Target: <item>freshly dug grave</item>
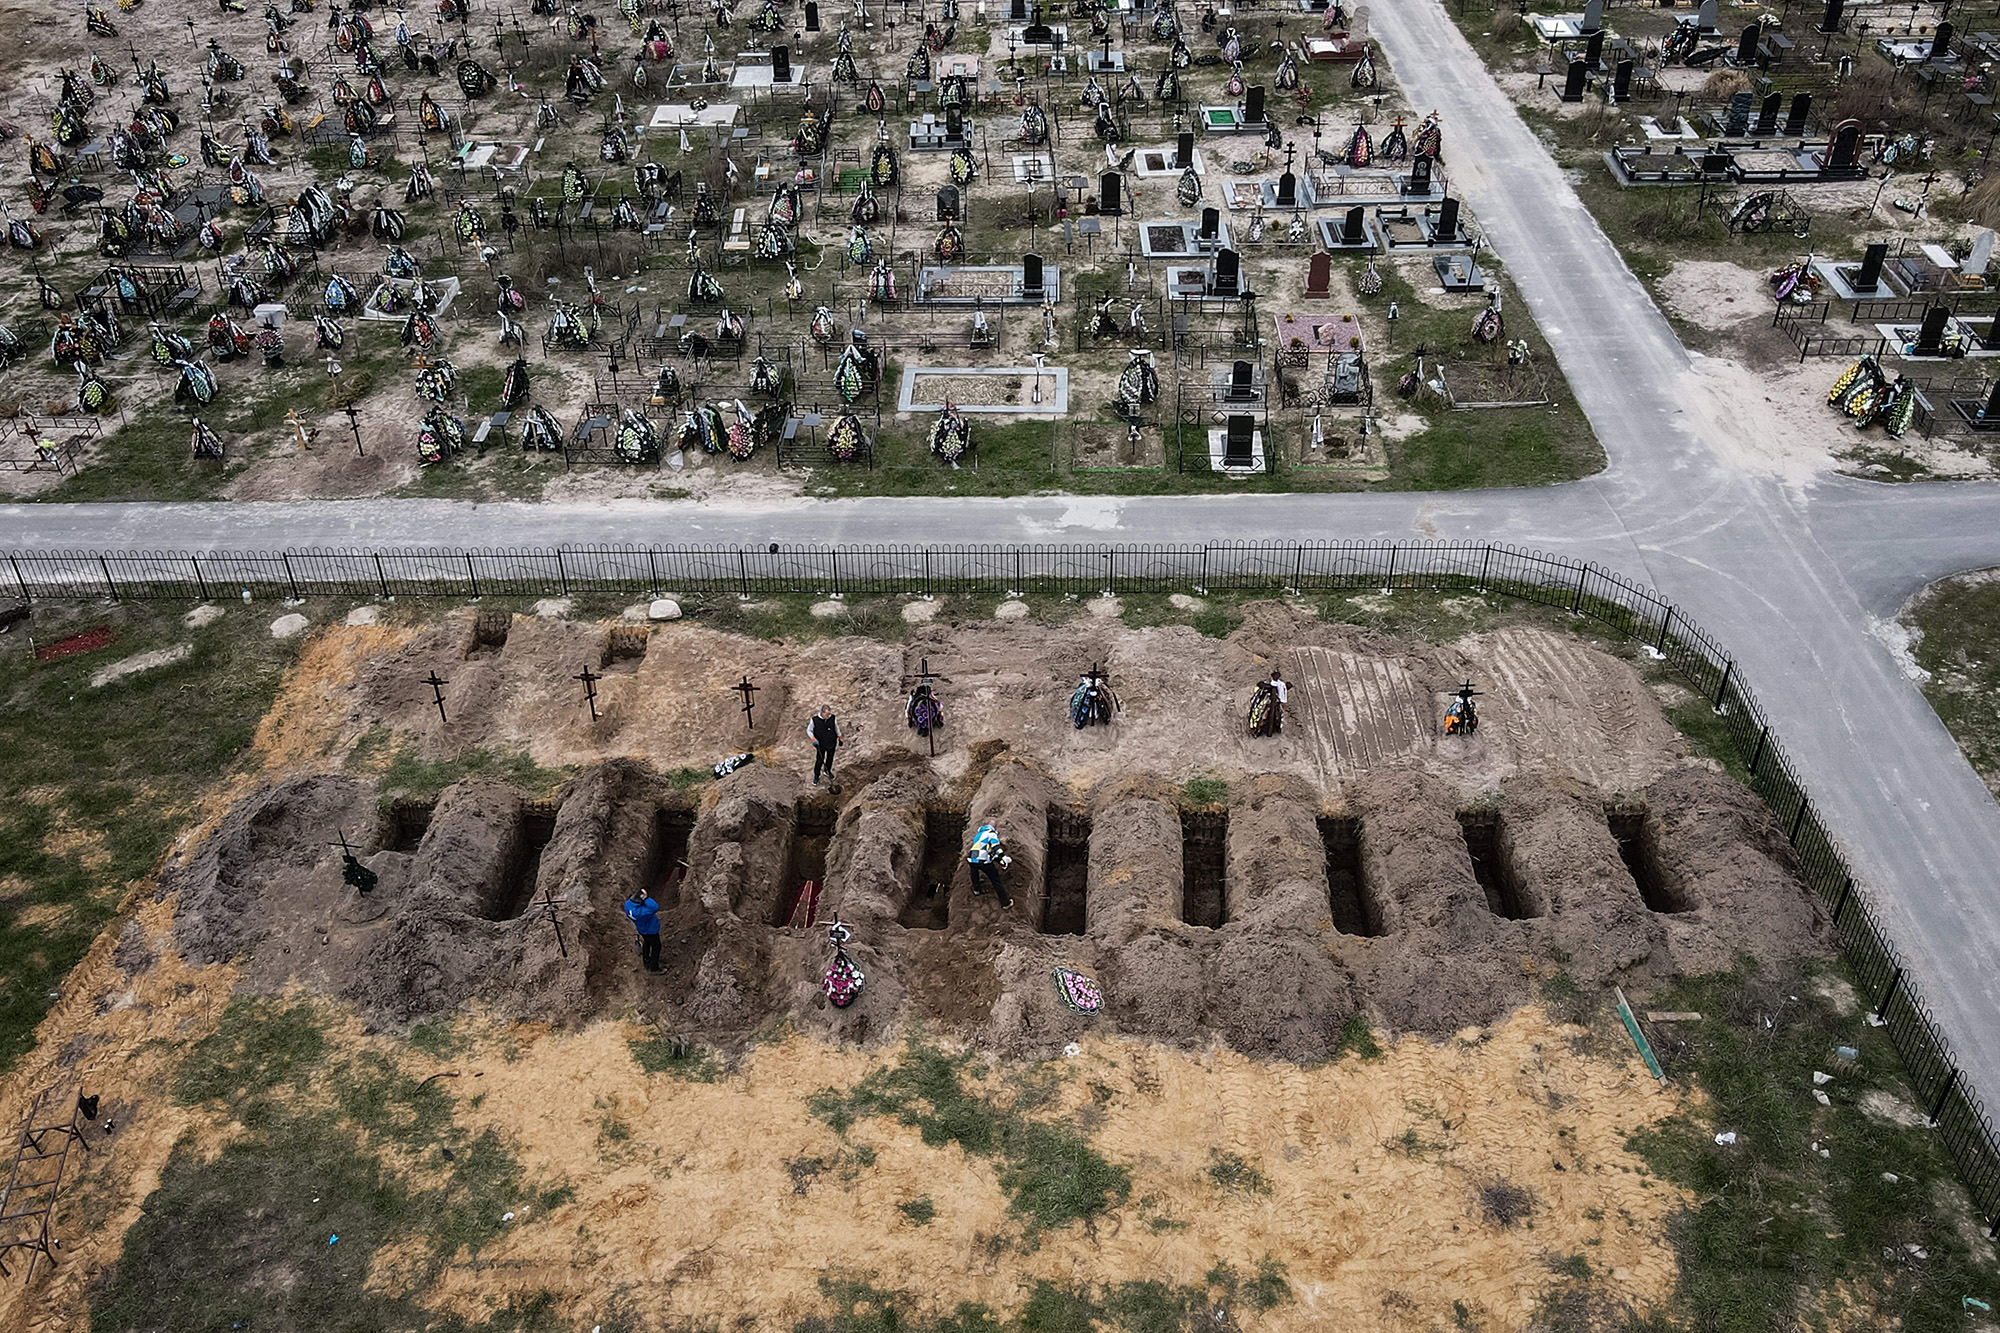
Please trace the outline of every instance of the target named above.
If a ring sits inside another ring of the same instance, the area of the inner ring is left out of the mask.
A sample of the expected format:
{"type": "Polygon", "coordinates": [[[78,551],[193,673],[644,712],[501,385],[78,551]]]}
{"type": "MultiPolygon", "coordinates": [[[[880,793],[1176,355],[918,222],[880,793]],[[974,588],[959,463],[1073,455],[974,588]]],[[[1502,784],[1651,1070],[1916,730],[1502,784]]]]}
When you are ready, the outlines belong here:
{"type": "Polygon", "coordinates": [[[1046,1052],[1105,1029],[1194,1048],[1217,1042],[1248,1054],[1307,1060],[1332,1052],[1352,1015],[1435,1037],[1498,1020],[1529,999],[1552,958],[1585,988],[1618,982],[1631,991],[1749,954],[1770,964],[1825,948],[1824,928],[1790,868],[1783,843],[1747,792],[1701,766],[1684,766],[1613,800],[1569,780],[1519,774],[1479,804],[1420,769],[1383,771],[1326,791],[1277,775],[1238,784],[1226,809],[1182,810],[1167,786],[1130,779],[1077,793],[1021,761],[1000,757],[969,792],[910,759],[837,797],[788,771],[754,764],[701,791],[699,803],[645,766],[619,759],[587,769],[544,806],[486,778],[458,782],[441,795],[412,851],[404,812],[347,835],[380,882],[365,896],[341,884],[336,824],[357,830],[376,803],[372,783],[349,778],[299,778],[247,797],[163,890],[178,896],[176,932],[183,954],[203,962],[244,955],[244,982],[268,992],[297,980],[349,1000],[378,1022],[432,1019],[479,999],[507,1016],[573,1025],[597,1013],[632,1013],[679,1033],[728,1044],[782,1017],[806,1030],[864,1042],[921,1027],[1004,1053],[1046,1052]],[[1010,853],[1010,907],[973,892],[960,864],[972,831],[993,823],[1010,853]],[[1191,925],[1189,828],[1224,836],[1219,920],[1191,925]],[[825,923],[837,917],[855,931],[848,950],[868,978],[860,999],[844,1011],[824,1002],[825,923]],[[661,902],[665,973],[643,973],[621,902],[642,886],[661,902]],[[1057,967],[1099,978],[1107,998],[1101,1014],[1066,1005],[1052,978],[1057,967]],[[685,831],[685,878],[662,866],[673,826],[685,831]],[[796,900],[807,881],[823,884],[813,925],[796,900]]]}

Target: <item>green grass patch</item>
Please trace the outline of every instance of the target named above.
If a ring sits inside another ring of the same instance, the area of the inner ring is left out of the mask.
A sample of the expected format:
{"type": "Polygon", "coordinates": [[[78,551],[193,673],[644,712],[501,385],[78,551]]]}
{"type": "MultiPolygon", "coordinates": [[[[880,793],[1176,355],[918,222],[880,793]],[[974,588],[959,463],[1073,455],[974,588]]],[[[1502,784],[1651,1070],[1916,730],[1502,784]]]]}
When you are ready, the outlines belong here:
{"type": "Polygon", "coordinates": [[[1226,804],[1229,796],[1229,786],[1226,780],[1208,777],[1195,777],[1183,784],[1180,797],[1182,805],[1196,807],[1218,807],[1226,804]]]}
{"type": "MultiPolygon", "coordinates": [[[[1091,1223],[1125,1203],[1130,1191],[1130,1171],[1098,1154],[1084,1135],[1068,1125],[1030,1118],[1021,1105],[1022,1096],[1006,1099],[985,1095],[975,1086],[985,1072],[970,1056],[953,1056],[926,1044],[907,1046],[896,1064],[877,1068],[849,1091],[823,1089],[809,1101],[811,1112],[844,1134],[861,1118],[881,1114],[918,1129],[924,1142],[933,1148],[955,1143],[968,1154],[996,1159],[999,1181],[1013,1212],[1025,1222],[1030,1236],[1076,1222],[1091,1223]]],[[[1035,1102],[1033,1083],[1021,1089],[1027,1101],[1035,1102]]]]}
{"type": "Polygon", "coordinates": [[[1343,1025],[1334,1049],[1333,1058],[1337,1059],[1351,1053],[1363,1060],[1380,1059],[1384,1053],[1365,1017],[1358,1013],[1350,1016],[1343,1025]]]}
{"type": "Polygon", "coordinates": [[[629,1040],[628,1048],[635,1062],[648,1074],[666,1074],[687,1082],[712,1083],[722,1076],[724,1071],[714,1052],[690,1043],[684,1039],[656,1033],[651,1037],[629,1040]]]}
{"type": "Polygon", "coordinates": [[[378,1053],[336,1054],[325,1041],[324,1016],[311,1006],[239,1001],[227,1010],[217,1030],[192,1049],[174,1084],[178,1098],[207,1107],[240,1128],[210,1157],[192,1134],[177,1145],[118,1258],[93,1284],[91,1315],[93,1333],[165,1328],[201,1333],[246,1328],[443,1328],[523,1331],[567,1327],[545,1294],[518,1298],[481,1325],[439,1319],[418,1301],[426,1282],[396,1296],[369,1288],[371,1266],[382,1247],[421,1240],[427,1252],[426,1277],[448,1262],[476,1254],[507,1228],[506,1211],[536,1216],[567,1201],[568,1191],[530,1183],[510,1149],[490,1132],[475,1134],[454,1123],[455,1102],[439,1084],[408,1077],[378,1053]],[[403,1168],[420,1162],[421,1184],[403,1168]]]}
{"type": "Polygon", "coordinates": [[[1904,621],[1922,635],[1910,648],[1917,665],[1930,674],[1922,689],[1940,720],[1956,739],[1971,765],[1991,784],[2000,783],[2000,716],[1991,705],[2000,686],[2000,582],[1973,574],[1944,580],[1932,585],[1909,610],[1904,621]]]}
{"type": "Polygon", "coordinates": [[[1686,1190],[1696,1199],[1671,1228],[1682,1269],[1673,1301],[1674,1327],[1742,1333],[1803,1327],[1965,1328],[1964,1295],[1995,1299],[1996,1278],[1990,1245],[1968,1239],[1977,1232],[1941,1138],[1926,1127],[1893,1123],[1863,1108],[1864,1098],[1887,1096],[1915,1112],[1890,1041],[1854,1005],[1838,1006],[1824,994],[1836,971],[1761,976],[1746,965],[1735,973],[1689,979],[1649,999],[1649,1006],[1702,1013],[1701,1020],[1654,1028],[1652,1042],[1670,1076],[1696,1082],[1705,1096],[1682,1114],[1631,1136],[1630,1145],[1661,1178],[1686,1190]],[[1815,1070],[1834,1074],[1825,1108],[1810,1095],[1815,1070]],[[1837,1046],[1855,1047],[1861,1058],[1850,1065],[1835,1054],[1837,1046]],[[1733,1146],[1716,1145],[1713,1135],[1726,1129],[1738,1135],[1733,1146]]]}
{"type": "Polygon", "coordinates": [[[1212,1183],[1226,1191],[1256,1194],[1267,1194],[1271,1192],[1270,1182],[1255,1165],[1238,1154],[1211,1147],[1206,1174],[1212,1183]]]}
{"type": "Polygon", "coordinates": [[[928,1225],[936,1217],[936,1207],[929,1196],[923,1196],[897,1205],[898,1209],[916,1226],[928,1225]]]}
{"type": "Polygon", "coordinates": [[[452,784],[474,776],[502,781],[537,796],[552,794],[574,773],[574,767],[544,768],[523,751],[476,748],[442,759],[423,758],[413,747],[397,743],[387,729],[377,728],[363,736],[351,758],[362,767],[374,761],[385,747],[391,747],[382,772],[380,785],[384,802],[400,796],[431,800],[452,784]]]}
{"type": "Polygon", "coordinates": [[[266,626],[277,613],[268,606],[232,608],[222,621],[195,631],[181,625],[182,605],[38,603],[31,626],[17,628],[8,640],[16,649],[0,655],[0,745],[13,798],[0,811],[0,882],[19,881],[0,897],[0,957],[8,959],[0,985],[0,1072],[18,1060],[62,979],[114,913],[129,884],[149,878],[206,788],[244,762],[259,719],[268,709],[298,644],[271,640],[266,626]],[[189,657],[94,688],[91,674],[130,655],[188,643],[189,657]],[[26,637],[44,646],[102,624],[117,636],[104,647],[47,662],[27,653],[26,637]]]}

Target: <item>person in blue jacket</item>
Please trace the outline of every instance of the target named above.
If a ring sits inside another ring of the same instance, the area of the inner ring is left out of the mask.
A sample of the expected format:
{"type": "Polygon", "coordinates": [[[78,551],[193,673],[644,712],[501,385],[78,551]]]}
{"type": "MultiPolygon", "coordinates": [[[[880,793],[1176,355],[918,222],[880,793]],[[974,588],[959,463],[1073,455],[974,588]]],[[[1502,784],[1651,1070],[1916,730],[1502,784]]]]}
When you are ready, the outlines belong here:
{"type": "Polygon", "coordinates": [[[624,912],[633,923],[638,934],[642,961],[648,971],[658,973],[661,969],[660,961],[661,953],[660,926],[657,902],[649,895],[640,890],[629,897],[623,905],[624,912]]]}

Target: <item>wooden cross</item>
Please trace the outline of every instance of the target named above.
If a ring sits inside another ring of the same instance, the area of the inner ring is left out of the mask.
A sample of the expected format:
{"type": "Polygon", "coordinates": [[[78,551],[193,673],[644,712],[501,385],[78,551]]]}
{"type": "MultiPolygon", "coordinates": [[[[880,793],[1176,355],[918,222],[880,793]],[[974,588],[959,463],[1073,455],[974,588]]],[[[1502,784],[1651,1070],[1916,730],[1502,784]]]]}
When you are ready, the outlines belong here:
{"type": "Polygon", "coordinates": [[[603,678],[601,674],[593,672],[587,664],[583,671],[572,678],[582,682],[593,723],[600,717],[595,706],[596,693],[594,684],[603,678]]]}
{"type": "Polygon", "coordinates": [[[746,730],[754,734],[753,696],[761,687],[755,686],[746,674],[739,684],[730,687],[732,691],[740,693],[743,698],[742,711],[746,719],[746,730]]]}
{"type": "MultiPolygon", "coordinates": [[[[928,657],[923,657],[920,661],[920,671],[914,676],[906,672],[902,675],[903,688],[910,689],[922,685],[928,685],[934,682],[949,683],[949,678],[932,674],[928,665],[928,657]]],[[[935,726],[927,732],[926,738],[929,743],[930,757],[936,757],[935,726]]]]}
{"type": "Polygon", "coordinates": [[[423,683],[430,685],[434,689],[435,702],[442,723],[447,721],[445,705],[442,694],[442,688],[450,682],[439,678],[433,669],[423,683]]]}

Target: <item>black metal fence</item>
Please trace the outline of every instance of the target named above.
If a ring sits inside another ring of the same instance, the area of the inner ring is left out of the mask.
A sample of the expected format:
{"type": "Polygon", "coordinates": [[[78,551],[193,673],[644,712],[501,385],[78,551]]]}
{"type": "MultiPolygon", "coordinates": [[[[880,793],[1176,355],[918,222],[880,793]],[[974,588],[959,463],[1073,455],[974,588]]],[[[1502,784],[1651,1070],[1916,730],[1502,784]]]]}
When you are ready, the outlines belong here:
{"type": "Polygon", "coordinates": [[[1185,545],[610,547],[504,550],[308,550],[265,552],[9,552],[6,575],[22,598],[169,600],[241,595],[438,596],[541,596],[596,591],[630,595],[659,592],[869,594],[1416,590],[1496,593],[1567,610],[1648,647],[1725,718],[1734,749],[1795,850],[1802,876],[1828,910],[1855,978],[1904,1061],[1914,1092],[1945,1143],[1975,1203],[2000,1237],[2000,1143],[1980,1098],[1965,1084],[1947,1042],[1746,683],[1722,647],[1660,594],[1594,564],[1504,545],[1358,542],[1185,545]]]}

